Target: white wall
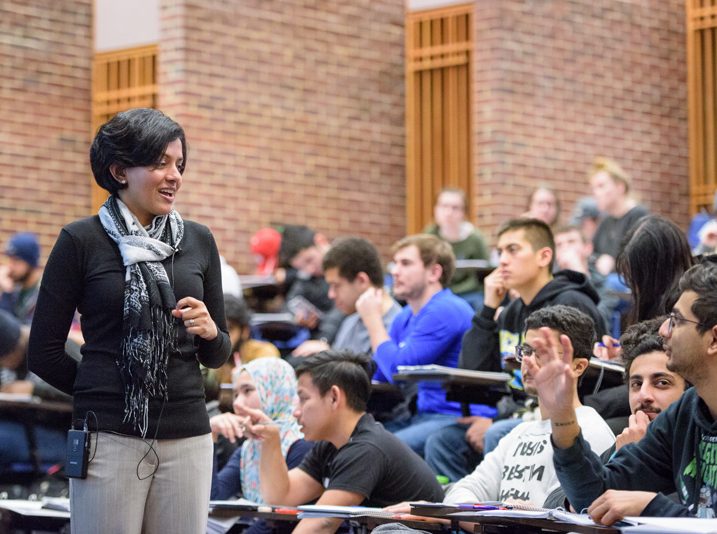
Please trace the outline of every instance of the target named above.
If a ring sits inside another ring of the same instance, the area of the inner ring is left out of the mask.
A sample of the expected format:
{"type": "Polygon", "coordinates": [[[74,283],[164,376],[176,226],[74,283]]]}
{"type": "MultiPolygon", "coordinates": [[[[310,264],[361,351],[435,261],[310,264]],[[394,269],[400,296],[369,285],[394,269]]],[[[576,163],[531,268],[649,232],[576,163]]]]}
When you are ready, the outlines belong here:
{"type": "Polygon", "coordinates": [[[159,41],[159,0],[95,0],[95,18],[94,23],[95,45],[95,51],[101,52],[115,50],[156,43],[159,41]]]}
{"type": "Polygon", "coordinates": [[[471,0],[406,0],[406,9],[409,11],[415,11],[431,9],[452,5],[466,4],[471,3],[471,0]]]}

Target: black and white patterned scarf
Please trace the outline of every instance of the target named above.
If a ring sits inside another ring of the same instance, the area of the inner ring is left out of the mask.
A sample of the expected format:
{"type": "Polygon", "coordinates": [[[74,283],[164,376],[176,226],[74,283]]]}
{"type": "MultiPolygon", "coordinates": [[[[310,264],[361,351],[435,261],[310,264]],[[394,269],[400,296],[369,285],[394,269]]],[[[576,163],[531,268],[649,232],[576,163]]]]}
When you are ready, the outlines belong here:
{"type": "Polygon", "coordinates": [[[167,399],[167,367],[169,355],[177,349],[177,335],[175,321],[170,311],[176,307],[176,299],[165,269],[160,262],[174,253],[182,239],[184,231],[183,219],[175,210],[166,215],[155,217],[149,228],[145,229],[124,203],[116,196],[112,194],[99,210],[99,216],[104,229],[117,245],[126,268],[123,316],[123,335],[121,349],[116,361],[123,381],[125,397],[124,422],[130,422],[145,438],[148,427],[149,398],[167,399]]]}

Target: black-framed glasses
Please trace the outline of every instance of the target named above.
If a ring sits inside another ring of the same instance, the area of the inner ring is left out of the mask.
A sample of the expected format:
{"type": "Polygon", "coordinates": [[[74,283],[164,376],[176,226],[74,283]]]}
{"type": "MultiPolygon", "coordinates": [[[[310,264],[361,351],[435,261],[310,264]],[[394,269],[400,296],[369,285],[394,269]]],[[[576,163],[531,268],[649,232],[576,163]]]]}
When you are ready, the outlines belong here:
{"type": "MultiPolygon", "coordinates": [[[[525,356],[526,357],[535,356],[536,360],[540,361],[540,358],[533,347],[527,344],[523,343],[515,346],[515,358],[517,362],[521,363],[525,356]]],[[[564,353],[560,350],[557,354],[561,357],[564,353]]]]}
{"type": "Polygon", "coordinates": [[[529,357],[535,355],[535,349],[529,345],[525,344],[519,344],[515,346],[515,358],[518,362],[522,362],[524,357],[529,357]]]}
{"type": "Polygon", "coordinates": [[[667,333],[669,337],[672,333],[673,329],[681,323],[686,322],[694,324],[701,327],[705,327],[705,324],[701,322],[687,319],[673,312],[668,315],[667,333]]]}

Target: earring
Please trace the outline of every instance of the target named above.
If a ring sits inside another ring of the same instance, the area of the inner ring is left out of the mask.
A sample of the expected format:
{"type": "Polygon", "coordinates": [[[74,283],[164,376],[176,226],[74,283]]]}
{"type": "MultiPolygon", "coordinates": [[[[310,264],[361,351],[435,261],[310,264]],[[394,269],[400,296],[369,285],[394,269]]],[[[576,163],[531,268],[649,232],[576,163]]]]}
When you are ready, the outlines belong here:
{"type": "Polygon", "coordinates": [[[125,180],[120,180],[119,183],[123,185],[126,185],[127,183],[127,181],[125,180]]]}

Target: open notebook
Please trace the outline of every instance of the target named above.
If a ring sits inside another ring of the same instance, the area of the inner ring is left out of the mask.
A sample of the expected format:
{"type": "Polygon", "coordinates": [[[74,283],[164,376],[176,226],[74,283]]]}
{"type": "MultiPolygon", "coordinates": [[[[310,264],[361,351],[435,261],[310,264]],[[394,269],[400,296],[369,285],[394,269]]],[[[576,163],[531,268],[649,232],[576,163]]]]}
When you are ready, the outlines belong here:
{"type": "Polygon", "coordinates": [[[317,517],[333,517],[347,519],[355,517],[363,517],[367,516],[371,517],[390,518],[397,517],[393,512],[387,512],[381,508],[376,508],[357,506],[312,505],[303,505],[298,507],[299,511],[299,519],[317,517]]]}

